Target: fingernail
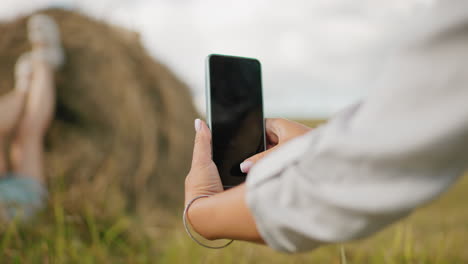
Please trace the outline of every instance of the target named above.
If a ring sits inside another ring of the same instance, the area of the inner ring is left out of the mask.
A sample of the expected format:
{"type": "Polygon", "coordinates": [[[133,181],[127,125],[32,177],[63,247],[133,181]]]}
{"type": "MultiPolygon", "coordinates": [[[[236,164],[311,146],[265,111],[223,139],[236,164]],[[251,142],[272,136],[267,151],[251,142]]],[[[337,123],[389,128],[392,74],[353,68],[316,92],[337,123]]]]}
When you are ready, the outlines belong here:
{"type": "Polygon", "coordinates": [[[195,119],[194,125],[195,127],[195,131],[198,132],[201,128],[201,120],[199,119],[195,119]]]}
{"type": "Polygon", "coordinates": [[[245,161],[240,164],[240,169],[243,173],[247,173],[253,165],[253,162],[251,161],[245,161]]]}

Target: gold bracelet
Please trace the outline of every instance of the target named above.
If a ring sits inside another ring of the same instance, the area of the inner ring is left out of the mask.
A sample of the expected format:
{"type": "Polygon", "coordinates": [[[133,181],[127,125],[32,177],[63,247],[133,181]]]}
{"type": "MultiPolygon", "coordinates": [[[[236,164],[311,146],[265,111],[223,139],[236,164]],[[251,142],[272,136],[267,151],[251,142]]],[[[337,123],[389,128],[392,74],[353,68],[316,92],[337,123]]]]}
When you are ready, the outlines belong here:
{"type": "Polygon", "coordinates": [[[192,234],[188,226],[187,219],[187,214],[188,210],[193,203],[197,200],[201,198],[210,197],[210,195],[201,195],[192,199],[186,206],[183,213],[183,223],[186,231],[190,238],[198,244],[204,247],[212,249],[221,249],[226,247],[230,245],[234,240],[229,241],[229,242],[224,245],[220,246],[209,246],[204,244],[196,239],[192,234]]]}

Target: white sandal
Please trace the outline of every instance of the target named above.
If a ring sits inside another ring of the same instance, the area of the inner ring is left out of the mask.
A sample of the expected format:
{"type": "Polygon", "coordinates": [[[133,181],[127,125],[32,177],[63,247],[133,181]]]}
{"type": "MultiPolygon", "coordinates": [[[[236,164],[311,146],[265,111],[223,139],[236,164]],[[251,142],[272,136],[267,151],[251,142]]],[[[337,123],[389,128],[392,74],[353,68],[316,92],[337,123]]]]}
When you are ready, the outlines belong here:
{"type": "Polygon", "coordinates": [[[57,69],[63,65],[65,61],[65,57],[61,41],[60,35],[59,28],[55,21],[50,17],[46,15],[41,14],[37,14],[30,17],[28,21],[28,36],[29,40],[33,47],[32,55],[35,57],[36,56],[45,60],[55,69],[57,69]]]}

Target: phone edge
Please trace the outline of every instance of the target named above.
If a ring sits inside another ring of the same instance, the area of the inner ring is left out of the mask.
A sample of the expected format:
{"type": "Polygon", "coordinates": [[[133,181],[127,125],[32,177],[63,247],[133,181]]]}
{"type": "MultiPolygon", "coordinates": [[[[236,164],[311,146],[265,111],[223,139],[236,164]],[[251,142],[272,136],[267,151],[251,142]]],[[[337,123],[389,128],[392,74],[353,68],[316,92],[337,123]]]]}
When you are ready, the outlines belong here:
{"type": "MultiPolygon", "coordinates": [[[[258,59],[249,57],[234,56],[230,55],[217,54],[213,53],[208,55],[205,59],[205,103],[207,124],[211,132],[212,131],[211,116],[211,100],[210,69],[210,58],[213,56],[221,56],[235,58],[255,60],[259,64],[260,68],[260,84],[262,103],[262,115],[263,125],[262,129],[264,145],[264,151],[268,150],[267,149],[266,140],[266,131],[264,98],[263,85],[263,72],[262,68],[263,68],[261,63],[258,59]]],[[[223,185],[223,189],[226,190],[236,186],[229,186],[223,185]]],[[[211,144],[211,154],[213,154],[213,147],[211,144]]],[[[247,180],[247,175],[246,178],[247,180]]]]}
{"type": "Polygon", "coordinates": [[[211,120],[211,95],[210,76],[210,57],[215,54],[211,54],[206,57],[205,62],[205,103],[207,124],[210,130],[211,131],[212,131],[211,120]]]}

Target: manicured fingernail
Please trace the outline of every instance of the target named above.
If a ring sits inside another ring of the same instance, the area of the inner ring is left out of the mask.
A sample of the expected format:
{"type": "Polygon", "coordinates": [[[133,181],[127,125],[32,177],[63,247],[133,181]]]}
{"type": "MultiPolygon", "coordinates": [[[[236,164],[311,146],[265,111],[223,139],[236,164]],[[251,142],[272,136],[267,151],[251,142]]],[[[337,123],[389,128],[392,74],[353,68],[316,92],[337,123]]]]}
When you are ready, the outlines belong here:
{"type": "Polygon", "coordinates": [[[240,164],[240,169],[243,173],[247,173],[253,165],[253,162],[251,161],[245,161],[240,164]]]}
{"type": "Polygon", "coordinates": [[[195,119],[194,125],[195,127],[195,131],[198,132],[201,128],[201,120],[199,119],[195,119]]]}

